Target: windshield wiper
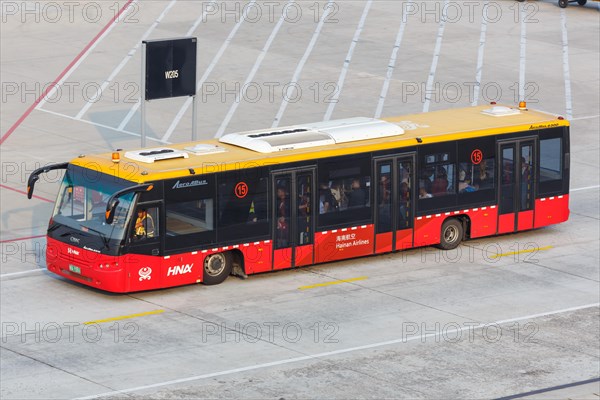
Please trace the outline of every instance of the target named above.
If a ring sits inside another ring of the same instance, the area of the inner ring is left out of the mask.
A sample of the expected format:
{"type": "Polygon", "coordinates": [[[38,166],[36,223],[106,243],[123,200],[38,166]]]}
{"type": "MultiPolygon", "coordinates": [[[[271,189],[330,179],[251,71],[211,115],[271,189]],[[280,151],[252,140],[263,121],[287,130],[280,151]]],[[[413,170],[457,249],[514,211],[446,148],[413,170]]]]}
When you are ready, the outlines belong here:
{"type": "Polygon", "coordinates": [[[98,234],[107,250],[110,250],[109,244],[110,240],[104,233],[96,229],[81,225],[81,226],[83,229],[87,229],[98,234]]]}

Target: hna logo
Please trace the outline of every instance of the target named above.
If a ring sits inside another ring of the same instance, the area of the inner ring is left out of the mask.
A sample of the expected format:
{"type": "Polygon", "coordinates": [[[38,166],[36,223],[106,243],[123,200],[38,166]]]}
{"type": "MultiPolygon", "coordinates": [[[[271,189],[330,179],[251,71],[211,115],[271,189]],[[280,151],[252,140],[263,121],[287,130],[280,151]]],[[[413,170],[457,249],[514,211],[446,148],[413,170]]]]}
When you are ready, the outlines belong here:
{"type": "Polygon", "coordinates": [[[179,71],[177,70],[173,70],[169,71],[165,71],[165,79],[173,79],[178,78],[179,74],[179,71]]]}
{"type": "Polygon", "coordinates": [[[182,274],[191,273],[193,265],[193,262],[192,264],[188,264],[177,266],[169,267],[168,269],[167,276],[181,275],[182,274]]]}

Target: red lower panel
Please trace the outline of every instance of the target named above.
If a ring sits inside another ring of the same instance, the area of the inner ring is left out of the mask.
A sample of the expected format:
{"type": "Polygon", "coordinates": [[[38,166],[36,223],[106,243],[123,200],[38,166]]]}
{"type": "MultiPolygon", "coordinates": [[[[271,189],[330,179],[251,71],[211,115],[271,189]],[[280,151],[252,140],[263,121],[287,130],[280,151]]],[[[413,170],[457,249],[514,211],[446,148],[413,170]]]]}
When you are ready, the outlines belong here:
{"type": "Polygon", "coordinates": [[[273,253],[273,270],[278,270],[282,269],[291,268],[292,264],[292,248],[285,248],[283,249],[275,250],[273,253]]]}
{"type": "Polygon", "coordinates": [[[498,234],[514,232],[515,216],[514,212],[513,213],[507,214],[499,215],[498,222],[498,234]]]}
{"type": "Polygon", "coordinates": [[[415,224],[414,243],[415,247],[431,245],[440,243],[440,238],[441,226],[444,220],[441,216],[437,217],[434,216],[429,218],[424,217],[420,217],[415,220],[415,224]]]}
{"type": "Polygon", "coordinates": [[[470,227],[470,237],[474,238],[493,235],[496,233],[498,220],[498,213],[497,215],[498,208],[494,206],[495,207],[485,207],[471,210],[468,214],[471,222],[470,227]]]}
{"type": "Polygon", "coordinates": [[[311,245],[299,246],[295,248],[295,266],[298,267],[305,266],[313,264],[313,253],[314,247],[311,243],[311,245]]]}
{"type": "Polygon", "coordinates": [[[244,265],[245,273],[249,275],[257,273],[271,271],[272,269],[272,261],[271,257],[272,251],[272,241],[267,241],[265,242],[259,242],[241,245],[240,245],[239,249],[242,253],[244,258],[244,265]]]}
{"type": "Polygon", "coordinates": [[[517,230],[519,231],[531,229],[533,228],[534,218],[534,213],[533,209],[528,211],[518,212],[517,223],[517,230]]]}
{"type": "Polygon", "coordinates": [[[376,251],[375,249],[376,254],[384,253],[393,251],[392,250],[392,245],[393,237],[392,232],[388,232],[384,233],[381,233],[376,235],[376,251]]]}
{"type": "Polygon", "coordinates": [[[373,254],[373,237],[374,233],[373,224],[360,227],[327,231],[316,233],[315,238],[316,251],[315,252],[315,263],[320,263],[362,256],[373,254]]]}
{"type": "Polygon", "coordinates": [[[413,229],[407,229],[401,230],[396,232],[396,250],[404,250],[409,249],[413,247],[413,229]]]}
{"type": "Polygon", "coordinates": [[[569,199],[569,194],[541,199],[537,199],[535,203],[535,212],[534,227],[536,228],[563,222],[567,220],[569,216],[569,209],[568,205],[569,199]]]}

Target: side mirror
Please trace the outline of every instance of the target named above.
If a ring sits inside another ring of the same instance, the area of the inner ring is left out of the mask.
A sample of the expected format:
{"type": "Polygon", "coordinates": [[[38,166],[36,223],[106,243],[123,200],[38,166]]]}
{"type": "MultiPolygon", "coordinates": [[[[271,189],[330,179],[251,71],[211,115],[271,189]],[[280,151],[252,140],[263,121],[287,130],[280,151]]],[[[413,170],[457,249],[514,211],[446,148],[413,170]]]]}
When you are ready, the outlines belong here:
{"type": "Polygon", "coordinates": [[[108,203],[107,203],[105,215],[105,219],[107,224],[112,224],[114,220],[114,216],[116,208],[120,202],[117,198],[112,198],[110,202],[108,203]]]}
{"type": "Polygon", "coordinates": [[[37,169],[32,172],[28,179],[27,188],[27,199],[31,199],[33,195],[35,183],[39,180],[39,176],[43,173],[47,173],[47,172],[58,169],[66,169],[69,163],[58,163],[60,164],[55,164],[42,167],[37,169]]]}
{"type": "Polygon", "coordinates": [[[148,191],[153,190],[153,184],[142,184],[123,189],[115,193],[109,198],[107,202],[105,216],[105,220],[107,224],[112,224],[116,208],[120,202],[118,198],[126,194],[133,193],[148,191]]]}

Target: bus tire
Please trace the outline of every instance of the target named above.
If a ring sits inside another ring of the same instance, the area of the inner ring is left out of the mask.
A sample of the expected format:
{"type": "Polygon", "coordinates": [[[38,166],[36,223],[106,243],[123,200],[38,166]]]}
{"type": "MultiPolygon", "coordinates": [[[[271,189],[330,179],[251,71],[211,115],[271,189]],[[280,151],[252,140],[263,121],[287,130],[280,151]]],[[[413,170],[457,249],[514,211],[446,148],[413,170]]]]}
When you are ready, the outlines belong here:
{"type": "Polygon", "coordinates": [[[439,248],[445,250],[451,250],[457,247],[461,242],[463,238],[464,232],[463,224],[459,220],[454,218],[450,218],[445,221],[442,226],[440,240],[439,248]]]}
{"type": "Polygon", "coordinates": [[[581,6],[585,5],[587,2],[587,0],[577,0],[577,3],[581,6]]]}
{"type": "Polygon", "coordinates": [[[222,283],[231,273],[233,264],[233,257],[230,252],[225,252],[223,253],[218,253],[212,254],[206,257],[203,264],[203,283],[206,285],[214,285],[222,283]]]}
{"type": "Polygon", "coordinates": [[[558,2],[560,7],[563,8],[569,7],[568,6],[568,0],[559,0],[559,2],[558,2]]]}

